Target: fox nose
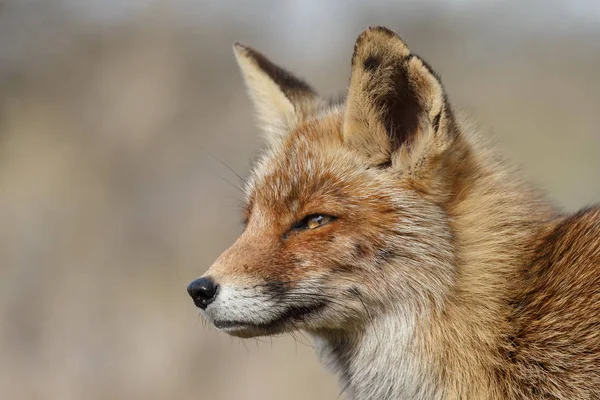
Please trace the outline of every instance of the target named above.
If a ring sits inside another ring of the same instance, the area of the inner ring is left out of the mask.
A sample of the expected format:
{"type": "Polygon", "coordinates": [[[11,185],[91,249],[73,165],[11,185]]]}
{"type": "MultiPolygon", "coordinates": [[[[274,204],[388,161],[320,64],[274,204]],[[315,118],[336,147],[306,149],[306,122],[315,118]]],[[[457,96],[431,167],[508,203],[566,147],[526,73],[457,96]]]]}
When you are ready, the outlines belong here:
{"type": "Polygon", "coordinates": [[[214,301],[218,290],[218,286],[211,278],[207,277],[203,277],[197,279],[193,281],[188,285],[187,290],[189,294],[192,298],[196,306],[205,310],[207,306],[214,301]]]}

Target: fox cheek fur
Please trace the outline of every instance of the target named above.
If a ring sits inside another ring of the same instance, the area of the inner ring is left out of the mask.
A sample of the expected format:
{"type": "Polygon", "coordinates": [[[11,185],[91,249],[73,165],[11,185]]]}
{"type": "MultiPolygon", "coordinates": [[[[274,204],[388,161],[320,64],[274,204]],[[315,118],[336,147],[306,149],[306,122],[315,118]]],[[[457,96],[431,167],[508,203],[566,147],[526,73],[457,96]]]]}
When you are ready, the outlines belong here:
{"type": "Polygon", "coordinates": [[[240,337],[270,335],[302,329],[313,335],[323,360],[337,371],[344,386],[353,399],[600,399],[600,208],[592,207],[570,216],[561,214],[484,142],[469,124],[454,115],[440,79],[427,63],[410,51],[398,35],[384,27],[369,28],[358,37],[351,60],[351,76],[346,98],[339,102],[325,101],[307,84],[251,48],[236,43],[234,50],[268,146],[253,168],[246,185],[245,231],[202,277],[190,284],[188,291],[204,315],[220,329],[240,337]]]}
{"type": "MultiPolygon", "coordinates": [[[[237,242],[216,261],[206,274],[224,287],[243,288],[246,295],[251,287],[255,296],[265,296],[283,303],[292,301],[306,308],[314,299],[319,309],[294,319],[288,324],[281,324],[280,328],[318,330],[347,328],[370,319],[400,298],[405,306],[414,306],[414,293],[427,291],[433,299],[443,290],[441,279],[451,280],[451,269],[441,261],[451,258],[450,239],[442,212],[437,206],[420,199],[416,193],[396,188],[388,172],[326,154],[307,155],[306,160],[319,168],[309,174],[292,165],[283,165],[281,169],[293,172],[292,176],[277,174],[254,177],[256,188],[249,201],[253,208],[246,229],[237,242]],[[313,231],[289,232],[289,227],[302,216],[317,211],[335,215],[335,221],[313,231]],[[434,221],[441,221],[436,228],[424,215],[436,216],[434,221]]],[[[276,315],[277,311],[272,307],[266,314],[276,315]]],[[[276,162],[286,163],[287,156],[276,162]]],[[[234,301],[228,307],[236,307],[234,301]]]]}

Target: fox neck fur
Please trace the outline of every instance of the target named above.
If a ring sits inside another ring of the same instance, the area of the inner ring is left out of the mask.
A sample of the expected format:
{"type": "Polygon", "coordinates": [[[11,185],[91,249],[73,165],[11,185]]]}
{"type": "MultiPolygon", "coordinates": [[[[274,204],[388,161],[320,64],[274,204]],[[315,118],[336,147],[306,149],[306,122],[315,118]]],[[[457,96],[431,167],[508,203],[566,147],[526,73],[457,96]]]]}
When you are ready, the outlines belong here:
{"type": "Polygon", "coordinates": [[[323,361],[340,374],[343,388],[356,399],[506,398],[506,391],[496,379],[505,349],[502,341],[515,335],[515,327],[507,323],[515,310],[515,303],[525,284],[523,270],[534,261],[536,247],[561,218],[559,213],[520,177],[520,173],[494,153],[466,122],[461,129],[462,141],[453,152],[455,165],[446,167],[456,173],[446,182],[448,192],[453,193],[442,206],[452,233],[451,242],[453,257],[447,261],[456,272],[452,286],[441,305],[422,297],[419,304],[411,303],[390,304],[366,325],[354,331],[314,332],[317,348],[323,361]]]}

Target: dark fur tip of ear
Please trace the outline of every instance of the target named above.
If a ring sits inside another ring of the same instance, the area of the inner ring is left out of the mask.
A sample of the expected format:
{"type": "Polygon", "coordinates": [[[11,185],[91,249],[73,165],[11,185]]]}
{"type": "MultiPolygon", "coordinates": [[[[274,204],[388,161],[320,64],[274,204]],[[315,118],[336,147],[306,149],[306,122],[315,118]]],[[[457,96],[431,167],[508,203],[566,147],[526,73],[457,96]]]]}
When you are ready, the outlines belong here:
{"type": "Polygon", "coordinates": [[[246,46],[241,43],[236,41],[236,42],[233,43],[233,48],[235,52],[240,53],[244,53],[244,54],[248,53],[248,49],[247,46],[246,46]]]}
{"type": "Polygon", "coordinates": [[[381,26],[370,26],[367,30],[366,32],[373,31],[378,32],[384,34],[389,37],[398,37],[398,35],[393,31],[388,28],[381,26]]]}
{"type": "MultiPolygon", "coordinates": [[[[352,57],[351,61],[351,65],[354,66],[358,47],[360,47],[362,43],[368,36],[376,34],[382,35],[387,38],[390,39],[394,38],[402,40],[399,35],[390,29],[382,26],[370,26],[362,32],[358,37],[355,43],[352,57]]],[[[367,64],[367,61],[373,61],[370,56],[365,62],[364,67],[366,71],[371,71],[377,68],[378,66],[371,63],[367,64]]]]}
{"type": "Polygon", "coordinates": [[[235,42],[233,45],[233,48],[236,53],[243,55],[255,61],[260,58],[266,58],[262,54],[253,48],[249,46],[243,44],[239,42],[235,42]]]}
{"type": "Polygon", "coordinates": [[[239,42],[235,42],[233,46],[235,52],[249,59],[275,82],[288,96],[303,93],[309,93],[314,94],[315,92],[310,85],[298,78],[288,71],[274,64],[264,55],[251,47],[244,45],[239,42]]]}

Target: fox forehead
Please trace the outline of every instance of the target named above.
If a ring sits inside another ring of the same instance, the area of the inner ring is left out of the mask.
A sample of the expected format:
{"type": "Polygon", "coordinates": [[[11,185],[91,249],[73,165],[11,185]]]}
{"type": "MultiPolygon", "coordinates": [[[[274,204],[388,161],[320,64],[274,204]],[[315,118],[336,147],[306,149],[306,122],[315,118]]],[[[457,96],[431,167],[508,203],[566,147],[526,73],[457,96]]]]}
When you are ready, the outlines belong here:
{"type": "Polygon", "coordinates": [[[263,212],[267,209],[280,216],[287,214],[300,214],[305,209],[310,209],[314,212],[332,211],[338,202],[343,201],[348,197],[352,181],[367,181],[371,173],[350,150],[344,146],[342,132],[343,115],[335,110],[322,116],[300,122],[288,133],[275,143],[263,154],[254,167],[246,187],[246,213],[248,218],[252,212],[263,212]]]}

